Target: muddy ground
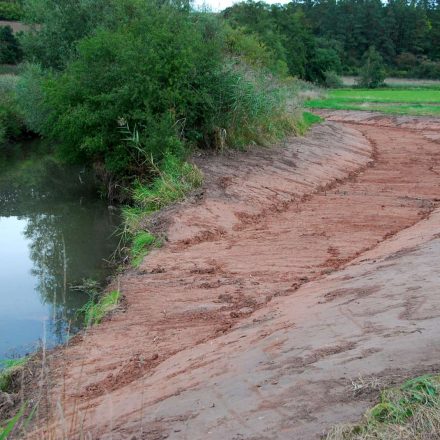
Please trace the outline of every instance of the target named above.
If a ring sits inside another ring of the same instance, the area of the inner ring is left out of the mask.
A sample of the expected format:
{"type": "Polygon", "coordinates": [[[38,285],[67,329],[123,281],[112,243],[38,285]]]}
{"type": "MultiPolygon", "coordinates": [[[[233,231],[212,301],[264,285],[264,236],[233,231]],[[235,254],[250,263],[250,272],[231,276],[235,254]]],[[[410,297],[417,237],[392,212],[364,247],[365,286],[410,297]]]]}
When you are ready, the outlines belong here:
{"type": "Polygon", "coordinates": [[[167,234],[167,246],[149,255],[138,271],[128,272],[119,279],[126,309],[48,358],[52,420],[42,422],[30,438],[158,439],[317,439],[334,423],[357,420],[377,396],[377,383],[391,383],[416,374],[440,370],[440,166],[439,121],[416,117],[409,121],[372,114],[325,112],[328,121],[313,128],[305,138],[293,138],[276,147],[195,160],[206,175],[205,188],[187,201],[158,215],[153,227],[167,234]]]}

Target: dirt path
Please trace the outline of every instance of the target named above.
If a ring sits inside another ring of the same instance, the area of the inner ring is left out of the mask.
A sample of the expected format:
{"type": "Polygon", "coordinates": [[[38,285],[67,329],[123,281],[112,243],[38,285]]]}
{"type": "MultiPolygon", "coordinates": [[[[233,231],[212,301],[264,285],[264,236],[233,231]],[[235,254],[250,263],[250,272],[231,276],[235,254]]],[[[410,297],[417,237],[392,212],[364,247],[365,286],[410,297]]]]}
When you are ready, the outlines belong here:
{"type": "MultiPolygon", "coordinates": [[[[308,138],[294,139],[274,150],[261,150],[208,160],[200,157],[199,164],[208,177],[204,192],[182,205],[160,215],[155,224],[172,217],[166,228],[169,241],[166,247],[149,256],[139,271],[122,276],[121,287],[127,299],[127,310],[106,322],[83,339],[51,357],[58,434],[64,430],[70,440],[87,431],[93,438],[132,439],[221,439],[312,439],[334,422],[360,415],[368,400],[368,393],[355,397],[349,389],[350,379],[362,374],[388,377],[438,367],[439,301],[440,212],[434,211],[440,200],[440,148],[429,127],[376,127],[367,119],[361,123],[354,112],[350,124],[329,122],[314,128],[308,138]]],[[[47,427],[32,437],[48,437],[47,427]]],[[[53,425],[48,432],[57,432],[53,425]]]]}

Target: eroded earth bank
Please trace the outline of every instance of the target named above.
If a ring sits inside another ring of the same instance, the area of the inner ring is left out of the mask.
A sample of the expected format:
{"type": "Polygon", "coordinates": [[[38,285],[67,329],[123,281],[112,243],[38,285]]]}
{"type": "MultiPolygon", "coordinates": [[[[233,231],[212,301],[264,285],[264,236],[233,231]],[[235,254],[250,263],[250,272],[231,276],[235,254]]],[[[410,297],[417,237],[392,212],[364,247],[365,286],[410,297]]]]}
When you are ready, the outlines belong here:
{"type": "Polygon", "coordinates": [[[354,392],[352,382],[377,378],[387,383],[432,370],[440,371],[440,166],[439,122],[421,118],[405,125],[389,116],[385,125],[375,115],[326,113],[327,122],[314,127],[305,138],[293,138],[277,147],[196,160],[207,179],[202,191],[183,203],[164,211],[151,227],[163,229],[169,239],[164,247],[150,254],[139,270],[127,273],[118,280],[125,298],[125,308],[62,350],[49,356],[51,415],[30,437],[43,438],[152,439],[316,439],[334,423],[357,420],[378,395],[368,387],[354,392]]]}

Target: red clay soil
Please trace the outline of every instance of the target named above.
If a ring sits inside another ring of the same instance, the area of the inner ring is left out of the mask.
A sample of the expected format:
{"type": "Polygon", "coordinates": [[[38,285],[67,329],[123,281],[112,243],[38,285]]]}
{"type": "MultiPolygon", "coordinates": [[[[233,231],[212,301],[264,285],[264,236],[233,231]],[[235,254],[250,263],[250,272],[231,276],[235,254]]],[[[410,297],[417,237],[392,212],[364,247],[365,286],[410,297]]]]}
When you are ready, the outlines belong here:
{"type": "Polygon", "coordinates": [[[126,305],[124,312],[116,314],[66,348],[50,355],[52,418],[31,434],[29,438],[154,439],[315,439],[334,423],[358,417],[370,402],[371,393],[353,394],[350,381],[360,375],[376,375],[387,381],[416,372],[430,371],[439,364],[440,294],[439,255],[440,212],[434,210],[440,203],[440,148],[429,127],[374,126],[368,118],[360,122],[354,111],[350,123],[327,122],[316,127],[304,138],[295,138],[275,148],[196,159],[207,178],[203,191],[186,202],[159,215],[154,222],[167,232],[168,244],[148,256],[139,270],[124,274],[119,281],[126,305]]]}

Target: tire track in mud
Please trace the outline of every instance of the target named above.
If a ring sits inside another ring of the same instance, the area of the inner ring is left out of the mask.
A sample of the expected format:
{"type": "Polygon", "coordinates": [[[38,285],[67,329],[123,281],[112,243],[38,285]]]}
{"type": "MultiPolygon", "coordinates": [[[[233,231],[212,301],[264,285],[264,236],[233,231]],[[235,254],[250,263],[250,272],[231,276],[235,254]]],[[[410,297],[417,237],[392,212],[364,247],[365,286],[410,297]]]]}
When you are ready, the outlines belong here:
{"type": "MultiPolygon", "coordinates": [[[[64,377],[66,393],[61,403],[68,418],[73,409],[86,412],[85,426],[98,433],[109,423],[103,404],[110,397],[116,401],[123,400],[130,387],[130,404],[125,413],[128,418],[133,417],[139,404],[140,394],[133,391],[133,386],[165,360],[179,351],[207,341],[228,331],[243,318],[264,307],[274,297],[294,294],[303,284],[333,272],[393,235],[425,218],[438,204],[440,176],[429,172],[429,167],[440,165],[438,146],[415,130],[388,127],[379,129],[371,125],[356,125],[356,129],[371,142],[370,159],[361,150],[358,163],[352,161],[352,170],[318,185],[308,193],[301,193],[298,186],[284,188],[284,197],[289,193],[288,199],[272,201],[269,196],[257,209],[243,210],[240,204],[231,203],[236,220],[230,227],[223,228],[221,210],[216,212],[217,227],[213,226],[211,217],[206,218],[212,229],[206,229],[198,216],[199,231],[179,240],[179,234],[170,234],[175,238],[163,249],[154,253],[143,264],[140,272],[133,271],[122,278],[121,283],[128,305],[125,315],[115,316],[78,343],[54,359],[55,376],[61,369],[67,373],[64,377]],[[68,392],[79,379],[79,359],[81,367],[80,393],[68,392]]],[[[225,223],[230,222],[227,193],[223,202],[225,209],[225,223]]],[[[242,188],[259,186],[244,179],[242,188]]],[[[235,174],[235,189],[240,186],[240,176],[235,174]]],[[[264,168],[256,182],[264,182],[264,168]]],[[[307,181],[307,169],[303,169],[303,178],[307,181]]],[[[151,402],[161,396],[149,396],[151,402]]],[[[52,395],[58,400],[56,387],[52,395]]],[[[241,200],[246,199],[246,194],[240,194],[241,200]]],[[[356,130],[348,125],[351,134],[356,130]]],[[[256,195],[252,188],[250,198],[256,195]]]]}

